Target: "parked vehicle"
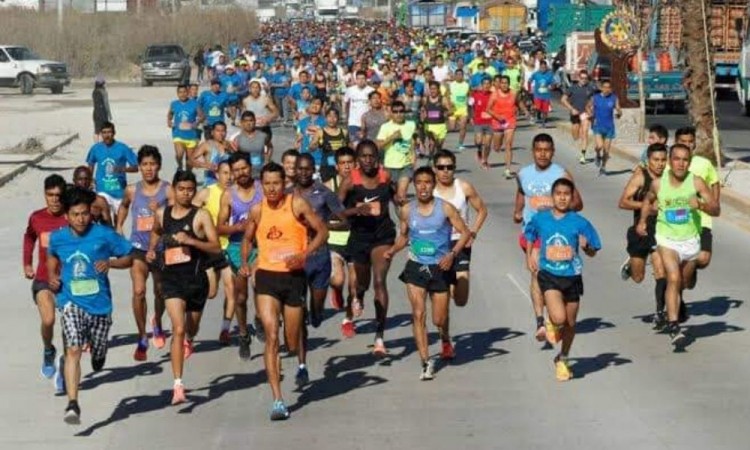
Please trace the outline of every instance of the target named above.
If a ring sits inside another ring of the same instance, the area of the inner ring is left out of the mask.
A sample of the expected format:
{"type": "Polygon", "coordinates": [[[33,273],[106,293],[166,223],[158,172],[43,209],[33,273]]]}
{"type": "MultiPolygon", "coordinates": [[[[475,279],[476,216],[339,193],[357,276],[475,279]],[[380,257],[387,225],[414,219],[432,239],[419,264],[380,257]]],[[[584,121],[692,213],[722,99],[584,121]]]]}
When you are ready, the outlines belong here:
{"type": "Polygon", "coordinates": [[[742,38],[742,46],[738,70],[738,76],[736,82],[736,87],[739,101],[746,116],[750,116],[750,18],[750,5],[744,17],[735,21],[735,27],[738,33],[742,38]]]}
{"type": "Polygon", "coordinates": [[[70,76],[64,63],[42,59],[27,47],[16,45],[0,45],[0,87],[20,88],[22,94],[28,95],[32,94],[35,88],[49,88],[53,94],[59,94],[63,92],[64,86],[70,85],[70,76]]]}
{"type": "Polygon", "coordinates": [[[151,45],[147,47],[141,60],[141,86],[151,86],[154,82],[167,81],[176,82],[179,84],[188,84],[190,79],[191,69],[187,54],[180,45],[173,44],[160,44],[156,45],[151,45]]]}
{"type": "Polygon", "coordinates": [[[446,27],[447,12],[448,8],[445,3],[437,2],[429,3],[413,3],[408,6],[409,20],[409,25],[414,28],[420,28],[429,27],[433,30],[446,27]]]}
{"type": "Polygon", "coordinates": [[[484,32],[507,33],[519,33],[526,29],[527,11],[526,6],[516,1],[510,0],[492,0],[483,4],[479,18],[479,31],[484,32]]]}

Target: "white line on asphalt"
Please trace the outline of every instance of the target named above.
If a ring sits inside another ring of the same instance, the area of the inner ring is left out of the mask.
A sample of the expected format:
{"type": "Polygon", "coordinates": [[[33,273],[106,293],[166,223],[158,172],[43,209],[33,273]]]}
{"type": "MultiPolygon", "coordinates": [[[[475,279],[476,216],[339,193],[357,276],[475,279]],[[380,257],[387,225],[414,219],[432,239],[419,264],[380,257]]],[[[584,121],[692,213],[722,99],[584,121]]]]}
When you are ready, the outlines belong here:
{"type": "Polygon", "coordinates": [[[531,301],[531,299],[528,293],[521,285],[511,273],[506,273],[506,275],[514,285],[522,294],[523,296],[527,298],[527,300],[531,301]]]}

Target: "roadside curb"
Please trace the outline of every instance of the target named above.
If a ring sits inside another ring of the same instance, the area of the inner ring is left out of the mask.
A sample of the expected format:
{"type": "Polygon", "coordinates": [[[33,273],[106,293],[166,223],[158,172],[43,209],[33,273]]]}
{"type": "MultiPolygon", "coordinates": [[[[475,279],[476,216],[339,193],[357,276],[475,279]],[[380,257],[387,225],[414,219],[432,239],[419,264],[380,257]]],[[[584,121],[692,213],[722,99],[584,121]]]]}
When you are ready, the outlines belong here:
{"type": "Polygon", "coordinates": [[[62,141],[54,146],[31,159],[23,162],[19,162],[19,165],[14,169],[0,177],[0,188],[17,176],[25,172],[30,167],[37,165],[47,157],[52,155],[58,151],[59,149],[68,145],[75,140],[79,139],[79,133],[74,133],[66,138],[62,141]]]}
{"type": "MultiPolygon", "coordinates": [[[[730,188],[722,186],[721,191],[721,201],[744,214],[750,215],[750,197],[743,195],[736,191],[730,188]]],[[[636,164],[640,162],[639,158],[631,153],[618,147],[614,142],[611,148],[611,152],[627,160],[636,164]]],[[[569,134],[572,128],[570,124],[559,121],[556,124],[557,129],[561,130],[569,134]]],[[[750,169],[750,165],[740,161],[734,161],[735,169],[750,169]]]]}

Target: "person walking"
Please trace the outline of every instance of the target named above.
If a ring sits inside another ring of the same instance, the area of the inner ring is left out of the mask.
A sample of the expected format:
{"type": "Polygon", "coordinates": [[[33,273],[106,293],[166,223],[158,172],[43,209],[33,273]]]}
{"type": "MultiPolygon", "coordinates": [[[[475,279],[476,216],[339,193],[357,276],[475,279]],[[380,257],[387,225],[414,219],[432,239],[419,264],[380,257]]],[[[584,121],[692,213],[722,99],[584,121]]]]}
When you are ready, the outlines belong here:
{"type": "Polygon", "coordinates": [[[94,135],[94,142],[97,143],[101,141],[101,130],[105,122],[112,122],[112,116],[107,93],[104,76],[98,75],[95,80],[94,90],[92,92],[93,107],[94,135]]]}

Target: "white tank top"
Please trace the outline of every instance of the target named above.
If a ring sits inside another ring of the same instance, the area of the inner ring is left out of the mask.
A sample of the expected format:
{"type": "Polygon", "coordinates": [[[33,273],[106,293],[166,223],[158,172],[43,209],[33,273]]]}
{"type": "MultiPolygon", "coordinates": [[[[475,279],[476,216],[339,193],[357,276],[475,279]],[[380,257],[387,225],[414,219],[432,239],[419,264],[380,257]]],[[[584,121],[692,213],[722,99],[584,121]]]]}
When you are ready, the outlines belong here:
{"type": "MultiPolygon", "coordinates": [[[[468,226],[469,224],[469,206],[466,195],[458,178],[456,178],[453,185],[454,189],[454,195],[450,198],[443,195],[435,188],[433,194],[434,196],[450,203],[457,209],[461,217],[468,226]]],[[[461,234],[454,228],[452,232],[451,240],[456,240],[460,239],[461,234]]]]}

